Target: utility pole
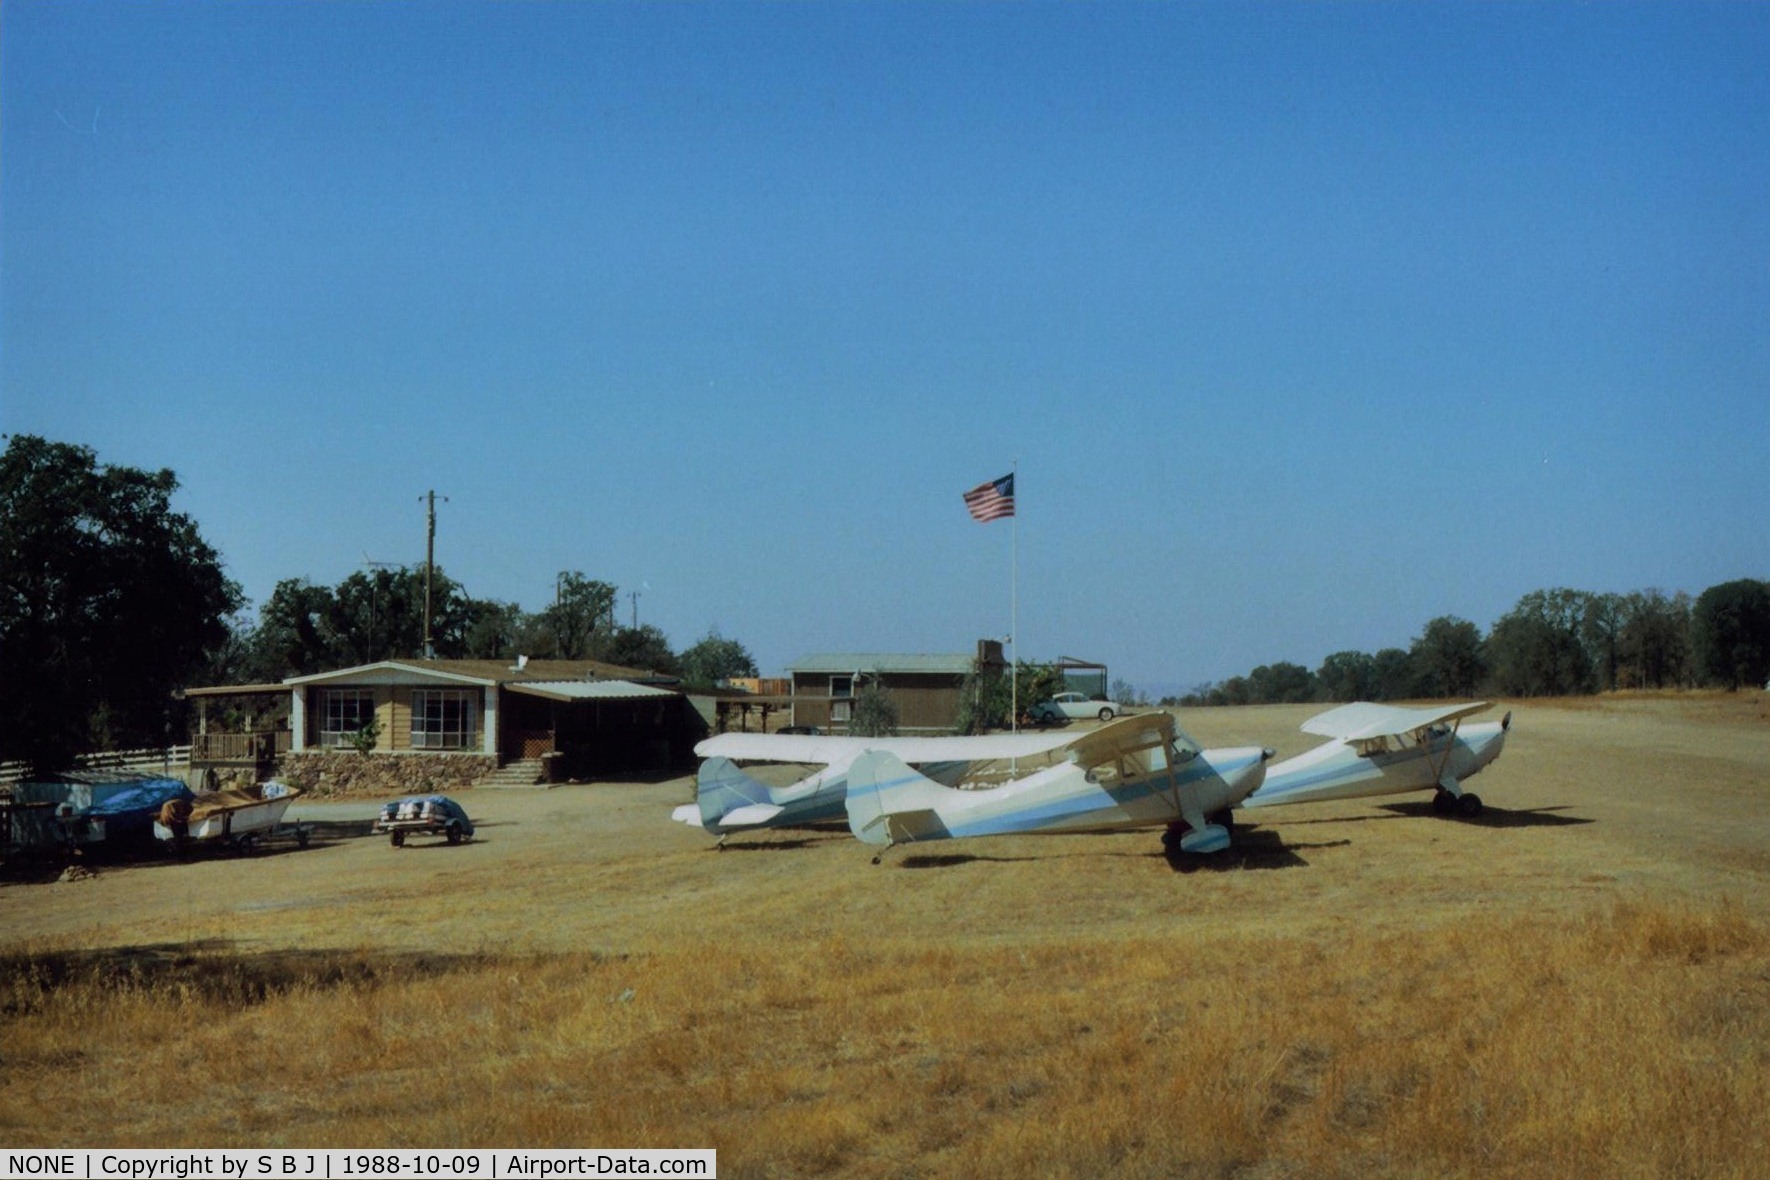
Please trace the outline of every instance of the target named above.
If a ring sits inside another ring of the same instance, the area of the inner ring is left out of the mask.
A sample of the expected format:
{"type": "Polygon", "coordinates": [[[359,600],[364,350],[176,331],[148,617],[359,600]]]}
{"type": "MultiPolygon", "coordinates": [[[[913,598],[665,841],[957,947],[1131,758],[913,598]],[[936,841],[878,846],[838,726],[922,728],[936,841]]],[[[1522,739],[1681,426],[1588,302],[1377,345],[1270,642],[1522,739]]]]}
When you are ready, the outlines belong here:
{"type": "Polygon", "coordinates": [[[638,627],[637,618],[637,600],[639,596],[639,591],[635,590],[629,593],[632,609],[632,628],[636,631],[638,627]]]}
{"type": "MultiPolygon", "coordinates": [[[[432,628],[432,596],[434,577],[434,545],[436,526],[436,515],[435,504],[437,495],[433,489],[420,499],[427,501],[427,536],[423,623],[424,645],[424,659],[430,660],[435,658],[432,628]]],[[[444,496],[443,500],[448,503],[448,497],[444,496]]]]}

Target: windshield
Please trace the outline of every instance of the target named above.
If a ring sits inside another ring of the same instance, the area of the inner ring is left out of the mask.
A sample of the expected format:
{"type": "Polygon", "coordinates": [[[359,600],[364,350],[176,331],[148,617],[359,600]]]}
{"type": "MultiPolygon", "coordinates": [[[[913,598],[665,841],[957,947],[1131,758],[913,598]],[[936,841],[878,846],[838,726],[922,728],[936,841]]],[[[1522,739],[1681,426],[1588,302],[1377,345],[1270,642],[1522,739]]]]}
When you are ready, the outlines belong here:
{"type": "Polygon", "coordinates": [[[1202,751],[1202,746],[1190,735],[1176,726],[1174,732],[1175,764],[1182,764],[1198,756],[1202,751]]]}

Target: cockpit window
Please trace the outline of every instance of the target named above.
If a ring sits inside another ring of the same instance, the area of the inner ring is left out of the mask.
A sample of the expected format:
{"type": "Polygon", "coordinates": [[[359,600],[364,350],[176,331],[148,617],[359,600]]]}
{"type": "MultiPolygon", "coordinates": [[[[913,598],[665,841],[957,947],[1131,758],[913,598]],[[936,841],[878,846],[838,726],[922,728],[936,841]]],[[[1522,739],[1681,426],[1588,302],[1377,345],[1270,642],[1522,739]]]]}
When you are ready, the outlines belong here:
{"type": "Polygon", "coordinates": [[[1188,734],[1176,728],[1174,732],[1174,764],[1183,765],[1195,758],[1202,752],[1202,746],[1188,734]]]}

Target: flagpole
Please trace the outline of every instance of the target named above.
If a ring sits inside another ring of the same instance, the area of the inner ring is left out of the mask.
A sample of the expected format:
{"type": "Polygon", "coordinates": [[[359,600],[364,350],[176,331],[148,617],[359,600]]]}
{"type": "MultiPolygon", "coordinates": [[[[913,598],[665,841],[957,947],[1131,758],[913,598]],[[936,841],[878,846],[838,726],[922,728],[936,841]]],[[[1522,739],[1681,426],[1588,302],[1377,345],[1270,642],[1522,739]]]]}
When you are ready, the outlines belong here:
{"type": "Polygon", "coordinates": [[[1012,518],[1011,541],[1011,622],[1010,641],[1013,652],[1011,671],[1011,733],[1018,734],[1018,643],[1017,628],[1018,532],[1019,499],[1018,492],[1018,460],[1016,456],[1012,468],[1013,487],[1015,496],[1015,510],[1012,518]]]}

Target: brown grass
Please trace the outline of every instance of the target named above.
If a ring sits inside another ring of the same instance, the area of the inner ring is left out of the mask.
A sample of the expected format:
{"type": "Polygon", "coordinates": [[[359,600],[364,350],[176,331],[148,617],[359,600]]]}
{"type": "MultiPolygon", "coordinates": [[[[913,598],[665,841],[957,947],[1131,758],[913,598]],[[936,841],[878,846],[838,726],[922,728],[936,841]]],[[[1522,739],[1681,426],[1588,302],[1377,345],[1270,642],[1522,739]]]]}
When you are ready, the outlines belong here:
{"type": "MultiPolygon", "coordinates": [[[[1232,857],[1205,867],[1165,860],[1149,836],[983,841],[897,851],[878,869],[845,834],[779,833],[721,853],[664,818],[683,785],[468,798],[484,838],[461,849],[406,849],[340,836],[305,853],[181,864],[100,867],[96,881],[0,889],[0,1143],[84,1146],[717,1146],[723,1175],[1352,1176],[1749,1176],[1770,1156],[1770,900],[1762,858],[1769,749],[1756,717],[1691,722],[1692,703],[1631,700],[1559,712],[1526,704],[1507,755],[1477,783],[1493,810],[1487,823],[1440,821],[1418,801],[1299,808],[1263,816],[1232,857]]],[[[1288,741],[1304,710],[1239,710],[1182,717],[1204,740],[1288,741]]]]}
{"type": "Polygon", "coordinates": [[[1732,902],[1692,908],[1629,900],[1584,916],[1467,921],[1426,937],[1351,931],[1333,941],[1261,936],[1199,945],[1119,939],[1022,948],[817,942],[786,956],[755,947],[628,955],[407,957],[373,952],[244,955],[224,949],[165,947],[125,954],[16,951],[3,962],[6,1078],[0,1085],[0,1140],[84,1145],[718,1145],[725,1174],[1362,1175],[1750,1175],[1770,1147],[1770,934],[1732,902]]]}

